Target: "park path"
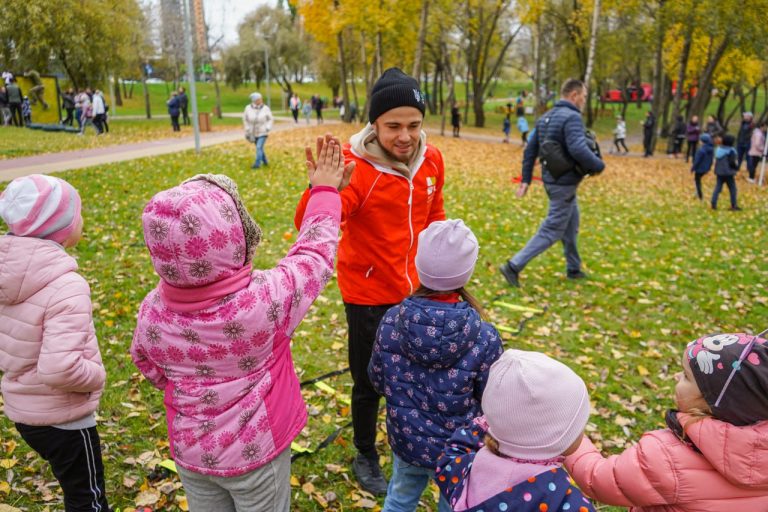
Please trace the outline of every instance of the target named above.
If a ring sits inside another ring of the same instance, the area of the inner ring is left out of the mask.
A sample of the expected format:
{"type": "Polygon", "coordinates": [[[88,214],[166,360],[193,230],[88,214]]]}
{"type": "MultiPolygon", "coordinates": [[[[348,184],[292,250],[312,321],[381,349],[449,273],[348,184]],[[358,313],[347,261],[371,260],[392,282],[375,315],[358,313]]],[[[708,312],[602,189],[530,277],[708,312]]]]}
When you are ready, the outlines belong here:
{"type": "MultiPolygon", "coordinates": [[[[147,157],[187,151],[194,148],[194,136],[180,137],[88,149],[45,154],[12,159],[0,160],[0,182],[9,181],[15,178],[35,173],[48,174],[98,165],[108,164],[147,157]]],[[[206,147],[231,142],[244,140],[241,128],[231,130],[206,133],[201,133],[200,142],[202,147],[206,147]]],[[[487,143],[502,144],[502,137],[475,133],[463,133],[461,139],[487,143]]],[[[279,117],[273,131],[292,130],[307,127],[305,123],[294,124],[291,117],[279,117]]],[[[434,136],[439,135],[439,129],[426,128],[427,134],[434,136]]],[[[338,124],[337,120],[328,120],[324,122],[329,125],[338,124]]],[[[520,142],[513,139],[510,144],[519,146],[520,142]]],[[[628,156],[638,157],[643,155],[631,152],[628,156]]],[[[608,148],[604,146],[603,150],[607,153],[608,148]]]]}
{"type": "MultiPolygon", "coordinates": [[[[179,152],[194,149],[194,135],[180,138],[172,138],[88,149],[45,154],[12,159],[0,160],[0,183],[31,174],[50,174],[75,169],[179,152]]],[[[236,141],[244,140],[243,129],[237,128],[232,130],[204,133],[200,133],[200,146],[204,147],[236,141]]],[[[290,118],[277,118],[273,131],[281,131],[307,127],[304,123],[294,124],[290,118]]],[[[328,120],[326,124],[336,124],[336,121],[328,120]]]]}

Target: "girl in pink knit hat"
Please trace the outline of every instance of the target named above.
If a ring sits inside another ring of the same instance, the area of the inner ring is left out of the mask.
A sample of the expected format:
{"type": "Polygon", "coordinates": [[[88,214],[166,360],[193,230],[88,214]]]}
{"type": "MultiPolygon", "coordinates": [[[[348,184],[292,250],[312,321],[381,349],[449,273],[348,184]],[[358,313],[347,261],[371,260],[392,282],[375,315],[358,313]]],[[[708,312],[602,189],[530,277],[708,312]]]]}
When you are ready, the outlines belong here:
{"type": "Polygon", "coordinates": [[[607,504],[628,507],[634,512],[706,512],[768,511],[768,358],[768,343],[763,337],[766,331],[756,336],[741,333],[708,335],[688,343],[682,358],[683,371],[676,374],[675,400],[678,408],[666,414],[667,429],[646,432],[637,444],[618,455],[605,458],[585,436],[579,448],[564,461],[576,482],[593,498],[607,504]]]}
{"type": "Polygon", "coordinates": [[[565,365],[541,353],[509,349],[491,367],[482,399],[483,416],[476,418],[473,423],[460,428],[453,434],[437,464],[437,481],[442,494],[449,499],[453,511],[550,512],[595,512],[592,504],[571,481],[562,466],[564,458],[579,445],[590,411],[589,395],[584,381],[565,365]]]}
{"type": "Polygon", "coordinates": [[[77,191],[66,181],[46,175],[32,175],[12,181],[0,197],[0,215],[9,228],[9,233],[0,237],[0,371],[4,374],[1,383],[5,413],[15,424],[23,439],[48,462],[63,491],[65,512],[109,511],[105,493],[104,472],[95,415],[105,383],[105,373],[93,324],[89,286],[77,270],[77,262],[65,252],[79,242],[82,233],[81,201],[77,191]]]}
{"type": "Polygon", "coordinates": [[[145,208],[142,218],[146,244],[160,281],[142,302],[131,348],[132,360],[147,379],[164,394],[170,445],[192,512],[287,511],[290,507],[290,444],[306,424],[307,413],[291,357],[291,339],[297,326],[332,275],[339,230],[341,205],[338,190],[346,173],[338,141],[326,139],[317,167],[310,166],[311,195],[298,237],[288,254],[271,270],[254,270],[250,264],[262,234],[241,200],[234,182],[224,175],[200,175],[154,196],[145,208]]]}

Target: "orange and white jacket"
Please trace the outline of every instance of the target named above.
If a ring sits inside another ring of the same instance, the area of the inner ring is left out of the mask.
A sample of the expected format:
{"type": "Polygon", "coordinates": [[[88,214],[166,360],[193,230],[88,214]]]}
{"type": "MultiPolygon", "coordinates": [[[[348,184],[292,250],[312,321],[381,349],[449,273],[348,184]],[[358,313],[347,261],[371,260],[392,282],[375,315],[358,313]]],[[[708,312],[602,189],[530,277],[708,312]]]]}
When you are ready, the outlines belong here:
{"type": "MultiPolygon", "coordinates": [[[[356,161],[356,166],[349,185],[341,191],[342,207],[342,234],[338,251],[338,283],[344,302],[359,305],[386,305],[399,303],[418,288],[419,283],[414,261],[416,253],[419,233],[434,221],[446,219],[443,205],[444,163],[439,149],[427,144],[423,135],[419,151],[412,161],[410,177],[381,163],[365,157],[348,143],[343,146],[345,162],[356,161]]],[[[296,213],[297,228],[303,216],[309,196],[308,189],[300,200],[296,213]]]]}

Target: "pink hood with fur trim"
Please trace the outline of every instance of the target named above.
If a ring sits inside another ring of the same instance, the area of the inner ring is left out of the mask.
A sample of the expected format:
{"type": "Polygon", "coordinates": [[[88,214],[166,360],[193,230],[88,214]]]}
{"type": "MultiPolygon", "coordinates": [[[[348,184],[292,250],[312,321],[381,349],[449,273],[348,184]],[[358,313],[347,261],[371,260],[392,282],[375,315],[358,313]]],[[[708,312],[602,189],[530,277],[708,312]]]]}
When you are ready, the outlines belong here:
{"type": "MultiPolygon", "coordinates": [[[[619,455],[604,458],[586,437],[577,451],[566,459],[565,465],[581,489],[593,498],[606,504],[631,507],[632,512],[703,512],[768,511],[768,421],[749,426],[739,427],[708,417],[692,425],[687,430],[688,437],[702,452],[697,452],[679,439],[668,429],[645,433],[637,444],[619,455]]],[[[680,413],[679,418],[682,424],[686,424],[687,416],[680,413]]]]}

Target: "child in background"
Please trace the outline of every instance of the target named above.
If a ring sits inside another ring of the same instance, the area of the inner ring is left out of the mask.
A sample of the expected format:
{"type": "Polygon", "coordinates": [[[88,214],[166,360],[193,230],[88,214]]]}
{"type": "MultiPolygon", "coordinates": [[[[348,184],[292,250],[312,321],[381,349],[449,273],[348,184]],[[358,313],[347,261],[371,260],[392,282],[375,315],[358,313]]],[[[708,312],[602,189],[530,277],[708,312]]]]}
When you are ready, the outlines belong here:
{"type": "Polygon", "coordinates": [[[5,414],[15,425],[25,442],[50,464],[53,474],[62,486],[65,512],[109,510],[105,492],[104,471],[95,415],[104,386],[106,377],[94,328],[89,286],[77,270],[78,264],[65,250],[78,244],[82,233],[81,200],[76,190],[66,181],[49,176],[36,174],[13,180],[0,197],[0,214],[11,232],[0,238],[0,369],[4,373],[1,384],[5,414]]]}
{"type": "Polygon", "coordinates": [[[527,120],[524,116],[519,116],[517,120],[517,127],[521,134],[521,138],[523,147],[527,146],[527,139],[529,130],[529,126],[527,120]]]}
{"type": "Polygon", "coordinates": [[[22,111],[22,115],[25,127],[31,125],[31,107],[30,102],[27,96],[24,96],[21,107],[22,111]]]}
{"type": "Polygon", "coordinates": [[[737,192],[735,176],[738,171],[737,153],[734,147],[735,139],[733,135],[729,134],[722,135],[721,145],[716,148],[715,155],[715,173],[717,181],[711,200],[711,207],[714,211],[717,207],[718,198],[724,184],[728,186],[730,195],[731,211],[741,211],[737,204],[737,192]]]}
{"type": "Polygon", "coordinates": [[[339,230],[341,204],[337,190],[345,174],[339,141],[325,140],[316,169],[308,163],[311,194],[296,242],[274,269],[252,271],[251,260],[262,233],[241,202],[235,183],[223,175],[199,175],[176,187],[156,194],[145,208],[142,218],[145,238],[160,284],[142,301],[131,350],[133,361],[147,379],[164,393],[170,445],[192,512],[281,511],[290,510],[290,444],[306,424],[307,414],[292,361],[290,346],[293,332],[332,275],[339,230]]]}
{"type": "Polygon", "coordinates": [[[624,148],[624,152],[626,155],[629,151],[625,143],[626,133],[626,124],[624,120],[621,116],[617,116],[616,127],[613,131],[614,137],[614,144],[616,148],[616,152],[620,154],[622,146],[624,148]]]}
{"type": "Polygon", "coordinates": [[[482,401],[485,416],[476,418],[473,424],[459,428],[445,446],[445,452],[437,462],[438,485],[443,495],[449,499],[454,511],[482,511],[536,512],[547,511],[594,512],[593,506],[569,480],[568,473],[561,467],[565,456],[579,447],[590,412],[590,401],[585,383],[567,366],[541,353],[507,349],[491,368],[482,401]]]}
{"type": "Polygon", "coordinates": [[[510,118],[510,114],[506,114],[504,119],[503,122],[503,126],[502,130],[505,136],[503,140],[503,143],[510,143],[511,122],[510,118]]]}
{"type": "MultiPolygon", "coordinates": [[[[372,386],[386,398],[388,439],[393,452],[393,470],[382,512],[415,511],[421,496],[430,479],[434,478],[435,462],[445,443],[457,427],[467,424],[480,413],[480,403],[490,366],[500,356],[502,349],[500,336],[492,325],[482,320],[483,310],[465,288],[471,277],[478,257],[478,243],[470,229],[460,220],[435,221],[420,233],[415,262],[421,285],[414,295],[388,310],[379,326],[368,371],[372,386]]],[[[438,512],[447,512],[451,510],[446,499],[440,498],[438,512]]]]}
{"type": "Polygon", "coordinates": [[[759,336],[740,334],[708,335],[689,343],[682,356],[683,371],[676,375],[675,399],[678,410],[669,410],[666,415],[667,429],[645,433],[636,445],[619,454],[605,459],[586,436],[578,450],[566,459],[566,467],[581,488],[593,498],[606,504],[631,508],[632,512],[706,512],[763,511],[768,509],[768,423],[768,349],[762,332],[759,336]]]}
{"type": "Polygon", "coordinates": [[[703,200],[701,181],[704,175],[708,173],[711,169],[714,157],[714,148],[711,136],[707,133],[703,133],[700,137],[702,145],[696,152],[691,169],[695,179],[696,193],[699,200],[703,200]]]}

